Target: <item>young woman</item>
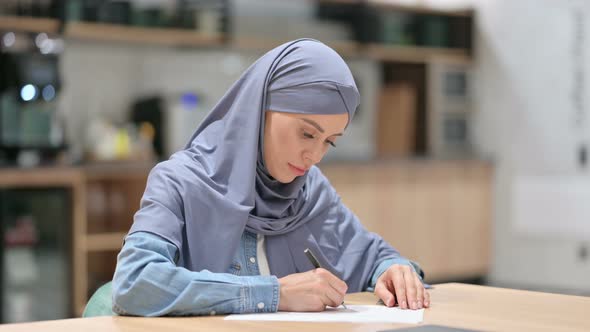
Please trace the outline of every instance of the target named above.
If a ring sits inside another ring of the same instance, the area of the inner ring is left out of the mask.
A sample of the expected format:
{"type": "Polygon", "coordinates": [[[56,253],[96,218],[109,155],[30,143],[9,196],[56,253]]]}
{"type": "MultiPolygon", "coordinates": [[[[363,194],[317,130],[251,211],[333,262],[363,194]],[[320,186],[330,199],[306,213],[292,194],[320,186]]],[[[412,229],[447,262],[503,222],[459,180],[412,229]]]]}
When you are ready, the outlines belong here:
{"type": "Polygon", "coordinates": [[[150,174],[140,208],[119,255],[113,282],[113,310],[120,314],[148,316],[217,314],[286,311],[319,311],[340,305],[346,293],[371,290],[388,306],[398,305],[402,308],[417,309],[429,306],[429,297],[415,266],[377,235],[366,231],[357,218],[343,203],[324,175],[315,166],[345,131],[359,103],[359,94],[350,71],[341,57],[326,45],[312,39],[299,39],[275,48],[256,61],[229,90],[200,125],[185,148],[157,165],[150,174]],[[303,252],[309,247],[323,268],[315,268],[303,252]]]}

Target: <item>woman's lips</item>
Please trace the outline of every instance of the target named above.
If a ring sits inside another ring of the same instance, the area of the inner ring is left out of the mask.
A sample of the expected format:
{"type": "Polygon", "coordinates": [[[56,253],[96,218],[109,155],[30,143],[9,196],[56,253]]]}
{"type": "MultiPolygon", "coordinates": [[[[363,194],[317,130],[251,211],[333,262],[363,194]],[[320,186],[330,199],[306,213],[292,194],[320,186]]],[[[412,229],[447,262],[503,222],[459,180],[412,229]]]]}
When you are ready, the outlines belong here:
{"type": "Polygon", "coordinates": [[[289,163],[288,164],[291,169],[296,175],[300,176],[305,174],[306,170],[304,169],[299,168],[289,163]]]}

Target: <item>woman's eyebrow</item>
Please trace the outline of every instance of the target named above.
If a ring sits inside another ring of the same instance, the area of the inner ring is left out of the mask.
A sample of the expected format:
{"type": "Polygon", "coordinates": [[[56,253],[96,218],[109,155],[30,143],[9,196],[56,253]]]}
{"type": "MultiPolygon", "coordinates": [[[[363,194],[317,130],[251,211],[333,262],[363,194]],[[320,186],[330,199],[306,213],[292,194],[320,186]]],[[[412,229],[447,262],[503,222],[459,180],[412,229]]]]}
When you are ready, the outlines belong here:
{"type": "MultiPolygon", "coordinates": [[[[303,121],[313,126],[319,131],[322,133],[324,133],[325,132],[323,128],[316,122],[310,119],[306,118],[299,118],[303,121]]],[[[329,136],[341,136],[344,134],[340,133],[337,133],[329,136]]]]}

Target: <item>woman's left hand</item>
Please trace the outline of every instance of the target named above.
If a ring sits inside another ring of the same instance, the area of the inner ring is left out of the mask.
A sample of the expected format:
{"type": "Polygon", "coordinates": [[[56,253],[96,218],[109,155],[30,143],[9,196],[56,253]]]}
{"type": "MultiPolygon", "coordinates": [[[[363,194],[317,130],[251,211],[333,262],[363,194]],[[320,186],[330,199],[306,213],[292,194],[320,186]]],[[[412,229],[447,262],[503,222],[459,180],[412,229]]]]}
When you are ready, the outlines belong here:
{"type": "Polygon", "coordinates": [[[430,296],[428,292],[424,287],[419,277],[412,267],[408,265],[394,264],[387,269],[378,279],[375,288],[374,293],[383,301],[386,306],[391,307],[397,303],[401,309],[418,309],[430,307],[430,296]]]}

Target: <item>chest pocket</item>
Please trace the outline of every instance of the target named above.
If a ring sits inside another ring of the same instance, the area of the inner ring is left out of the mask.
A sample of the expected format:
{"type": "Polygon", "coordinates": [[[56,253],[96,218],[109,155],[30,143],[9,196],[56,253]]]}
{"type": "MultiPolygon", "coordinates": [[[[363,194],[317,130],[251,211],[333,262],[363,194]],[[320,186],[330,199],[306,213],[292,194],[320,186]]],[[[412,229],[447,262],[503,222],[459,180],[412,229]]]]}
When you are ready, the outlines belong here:
{"type": "Polygon", "coordinates": [[[238,276],[242,274],[242,268],[241,264],[238,263],[240,262],[235,261],[233,262],[232,262],[227,272],[238,276]]]}

